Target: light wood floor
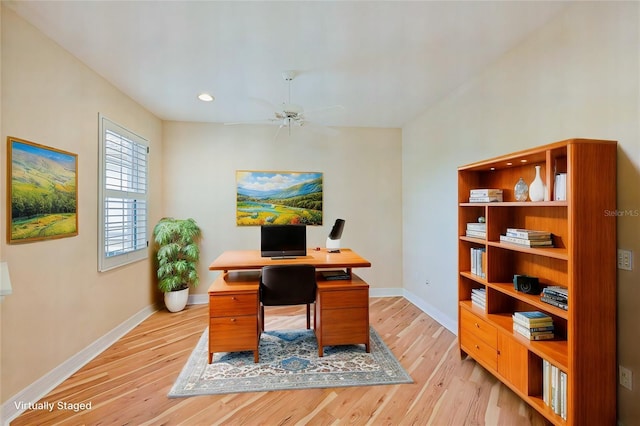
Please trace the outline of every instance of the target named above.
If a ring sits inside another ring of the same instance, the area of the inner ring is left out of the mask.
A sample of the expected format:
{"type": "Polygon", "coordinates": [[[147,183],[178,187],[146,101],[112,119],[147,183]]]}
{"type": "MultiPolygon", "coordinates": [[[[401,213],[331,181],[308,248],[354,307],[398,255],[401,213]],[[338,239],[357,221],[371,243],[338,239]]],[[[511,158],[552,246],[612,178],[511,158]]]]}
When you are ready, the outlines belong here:
{"type": "MultiPolygon", "coordinates": [[[[12,425],[88,424],[93,425],[209,425],[218,424],[241,425],[341,425],[548,425],[543,417],[523,402],[512,392],[471,360],[461,360],[455,336],[405,299],[399,297],[371,298],[370,317],[372,325],[414,380],[414,384],[249,393],[170,399],[166,396],[207,324],[208,305],[189,306],[185,311],[173,314],[163,311],[154,314],[42,399],[57,406],[58,402],[71,404],[91,402],[91,410],[78,411],[54,409],[51,413],[44,411],[27,411],[15,420],[12,425]]],[[[265,329],[305,328],[303,308],[267,308],[265,329]]]]}

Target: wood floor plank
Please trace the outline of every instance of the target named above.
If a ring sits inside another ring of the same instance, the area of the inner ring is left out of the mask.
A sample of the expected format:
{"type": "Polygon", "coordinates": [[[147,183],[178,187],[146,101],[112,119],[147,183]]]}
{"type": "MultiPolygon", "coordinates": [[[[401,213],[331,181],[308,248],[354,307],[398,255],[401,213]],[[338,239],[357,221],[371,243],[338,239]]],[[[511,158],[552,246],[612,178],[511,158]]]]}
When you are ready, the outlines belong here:
{"type": "MultiPolygon", "coordinates": [[[[455,336],[401,296],[370,299],[370,323],[414,380],[413,384],[246,393],[170,399],[166,396],[207,325],[208,305],[192,305],[180,313],[156,312],[44,397],[40,402],[69,403],[91,402],[92,410],[27,411],[12,422],[12,426],[29,425],[254,425],[330,425],[343,424],[366,425],[522,425],[545,426],[548,422],[490,374],[472,360],[461,360],[455,336]]],[[[265,329],[305,328],[304,307],[268,307],[265,313],[265,329]]]]}

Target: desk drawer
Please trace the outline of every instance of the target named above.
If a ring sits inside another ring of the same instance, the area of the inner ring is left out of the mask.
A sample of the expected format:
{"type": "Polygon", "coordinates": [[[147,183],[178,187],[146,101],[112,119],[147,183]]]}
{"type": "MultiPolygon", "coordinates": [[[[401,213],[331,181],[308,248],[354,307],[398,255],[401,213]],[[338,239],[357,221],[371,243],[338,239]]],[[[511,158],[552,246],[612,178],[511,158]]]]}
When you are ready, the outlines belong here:
{"type": "Polygon", "coordinates": [[[368,308],[337,309],[327,309],[322,311],[322,336],[324,345],[335,345],[368,342],[369,328],[368,308]]]}
{"type": "Polygon", "coordinates": [[[253,294],[242,294],[220,295],[210,295],[209,306],[210,304],[210,317],[219,317],[238,316],[249,315],[258,316],[258,297],[257,292],[253,294]]]}
{"type": "Polygon", "coordinates": [[[236,316],[238,317],[215,318],[210,318],[209,338],[210,348],[211,352],[245,350],[252,350],[257,348],[258,340],[258,322],[256,316],[236,316]]]}
{"type": "Polygon", "coordinates": [[[368,307],[369,302],[368,293],[368,288],[359,288],[357,289],[347,289],[320,291],[318,295],[321,300],[321,309],[336,309],[358,307],[368,307]]]}
{"type": "Polygon", "coordinates": [[[461,317],[461,329],[466,330],[470,333],[486,343],[493,348],[497,348],[497,331],[495,327],[472,313],[464,309],[460,309],[461,317]]]}

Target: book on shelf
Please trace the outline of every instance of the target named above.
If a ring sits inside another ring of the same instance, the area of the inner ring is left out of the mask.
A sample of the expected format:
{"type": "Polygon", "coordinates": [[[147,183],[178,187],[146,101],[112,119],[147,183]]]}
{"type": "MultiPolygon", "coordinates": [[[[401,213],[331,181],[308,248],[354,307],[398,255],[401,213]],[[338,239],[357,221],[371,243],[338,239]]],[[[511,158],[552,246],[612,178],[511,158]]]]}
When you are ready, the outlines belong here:
{"type": "Polygon", "coordinates": [[[568,309],[568,303],[559,301],[545,296],[541,296],[540,300],[543,302],[561,309],[567,311],[568,309]]]}
{"type": "Polygon", "coordinates": [[[562,297],[566,300],[568,297],[568,288],[563,286],[548,286],[543,289],[543,293],[549,296],[555,296],[562,297]]]}
{"type": "Polygon", "coordinates": [[[543,365],[542,378],[543,381],[542,398],[545,405],[550,406],[551,404],[551,363],[545,359],[543,359],[543,365]]]}
{"type": "Polygon", "coordinates": [[[466,228],[466,236],[476,238],[486,239],[486,223],[476,222],[478,223],[467,223],[466,228]]]}
{"type": "Polygon", "coordinates": [[[513,318],[514,330],[517,328],[530,333],[541,333],[552,332],[554,331],[554,327],[552,322],[544,323],[541,325],[535,324],[537,325],[527,325],[519,320],[513,318]]]}
{"type": "Polygon", "coordinates": [[[486,278],[486,248],[471,248],[471,273],[478,276],[482,278],[486,278]]]}
{"type": "Polygon", "coordinates": [[[472,304],[483,309],[485,308],[486,304],[486,289],[483,289],[475,288],[471,290],[471,296],[472,304]]]}
{"type": "Polygon", "coordinates": [[[532,341],[536,341],[551,340],[554,338],[554,334],[552,333],[539,334],[533,335],[522,333],[517,333],[532,341]]]}
{"type": "Polygon", "coordinates": [[[469,198],[469,202],[472,203],[481,203],[498,202],[502,202],[503,200],[502,194],[497,196],[470,196],[469,198]]]}
{"type": "Polygon", "coordinates": [[[483,188],[479,189],[471,189],[470,191],[469,202],[479,202],[483,203],[488,202],[499,202],[503,201],[503,193],[502,189],[488,188],[483,188]]]}
{"type": "Polygon", "coordinates": [[[567,419],[567,382],[568,377],[566,373],[545,359],[543,359],[543,372],[542,376],[543,380],[542,398],[544,403],[551,408],[551,410],[565,420],[567,419]]]}
{"type": "Polygon", "coordinates": [[[552,318],[548,315],[542,312],[538,311],[519,311],[513,313],[513,318],[521,322],[526,325],[531,326],[535,324],[537,326],[541,326],[540,324],[548,323],[552,323],[552,318]]]}
{"type": "Polygon", "coordinates": [[[486,239],[486,231],[480,231],[466,229],[466,236],[469,237],[475,238],[486,239]]]}
{"type": "Polygon", "coordinates": [[[543,289],[541,297],[541,301],[564,310],[568,310],[568,290],[566,287],[558,286],[548,286],[543,289]]]}
{"type": "Polygon", "coordinates": [[[519,238],[532,240],[533,239],[548,239],[552,236],[551,232],[545,231],[533,230],[518,228],[507,228],[506,235],[509,236],[519,238]]]}
{"type": "Polygon", "coordinates": [[[472,223],[467,223],[466,228],[468,230],[482,231],[486,232],[487,225],[486,222],[470,222],[472,223]]]}
{"type": "Polygon", "coordinates": [[[481,188],[477,189],[471,189],[470,192],[470,196],[475,197],[485,197],[498,196],[502,196],[503,192],[503,190],[502,189],[494,188],[481,188]]]}
{"type": "Polygon", "coordinates": [[[546,340],[553,339],[554,336],[553,327],[552,325],[550,330],[538,331],[532,331],[532,329],[525,326],[521,325],[514,321],[513,324],[513,331],[517,332],[530,340],[546,340]]]}
{"type": "Polygon", "coordinates": [[[500,235],[500,241],[502,242],[524,246],[529,247],[553,247],[553,242],[550,238],[548,239],[527,239],[506,235],[500,235]]]}
{"type": "Polygon", "coordinates": [[[512,323],[525,328],[531,331],[537,332],[538,331],[544,331],[547,329],[553,329],[554,325],[552,320],[532,324],[515,317],[512,317],[512,323]]]}
{"type": "Polygon", "coordinates": [[[566,201],[566,195],[567,173],[559,173],[555,175],[554,182],[554,200],[559,201],[566,201]]]}

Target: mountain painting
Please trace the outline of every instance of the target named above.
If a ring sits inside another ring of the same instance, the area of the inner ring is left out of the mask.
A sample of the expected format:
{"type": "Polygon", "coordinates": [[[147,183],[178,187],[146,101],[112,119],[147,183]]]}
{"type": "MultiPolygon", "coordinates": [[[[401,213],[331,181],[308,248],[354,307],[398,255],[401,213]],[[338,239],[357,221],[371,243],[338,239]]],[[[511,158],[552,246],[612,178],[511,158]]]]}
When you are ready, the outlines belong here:
{"type": "Polygon", "coordinates": [[[252,171],[236,171],[237,195],[236,222],[238,226],[252,226],[289,224],[322,225],[323,215],[323,173],[311,172],[274,172],[252,171]]]}
{"type": "Polygon", "coordinates": [[[11,160],[9,174],[10,178],[9,193],[10,205],[8,206],[10,222],[10,226],[8,230],[10,243],[16,243],[73,236],[78,235],[77,200],[77,155],[11,137],[8,140],[8,156],[11,160]]]}

